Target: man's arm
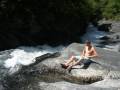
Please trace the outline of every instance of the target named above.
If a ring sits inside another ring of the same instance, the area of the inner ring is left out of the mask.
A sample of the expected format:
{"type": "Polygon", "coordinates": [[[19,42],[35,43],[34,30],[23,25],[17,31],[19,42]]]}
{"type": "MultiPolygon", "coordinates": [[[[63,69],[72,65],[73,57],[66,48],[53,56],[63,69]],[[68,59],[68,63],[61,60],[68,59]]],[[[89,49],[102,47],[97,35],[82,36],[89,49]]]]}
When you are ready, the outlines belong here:
{"type": "Polygon", "coordinates": [[[90,57],[89,55],[90,58],[97,57],[98,57],[98,55],[94,47],[93,48],[93,53],[90,57]]]}
{"type": "Polygon", "coordinates": [[[85,47],[82,52],[81,57],[84,57],[85,55],[85,47]]]}

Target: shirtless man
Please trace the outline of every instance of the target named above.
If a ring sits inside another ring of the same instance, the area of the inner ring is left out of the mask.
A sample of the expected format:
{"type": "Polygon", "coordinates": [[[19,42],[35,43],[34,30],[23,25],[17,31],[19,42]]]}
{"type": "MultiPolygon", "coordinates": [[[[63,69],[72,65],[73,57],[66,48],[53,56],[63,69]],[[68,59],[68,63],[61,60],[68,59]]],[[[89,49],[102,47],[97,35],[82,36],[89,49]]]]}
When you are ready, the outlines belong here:
{"type": "Polygon", "coordinates": [[[86,63],[90,62],[91,60],[91,58],[93,58],[97,56],[98,56],[98,55],[95,49],[92,45],[90,41],[87,40],[85,43],[85,45],[82,53],[81,56],[73,56],[68,60],[66,60],[68,61],[63,64],[61,64],[63,68],[67,69],[71,69],[73,66],[78,64],[83,65],[86,63]]]}

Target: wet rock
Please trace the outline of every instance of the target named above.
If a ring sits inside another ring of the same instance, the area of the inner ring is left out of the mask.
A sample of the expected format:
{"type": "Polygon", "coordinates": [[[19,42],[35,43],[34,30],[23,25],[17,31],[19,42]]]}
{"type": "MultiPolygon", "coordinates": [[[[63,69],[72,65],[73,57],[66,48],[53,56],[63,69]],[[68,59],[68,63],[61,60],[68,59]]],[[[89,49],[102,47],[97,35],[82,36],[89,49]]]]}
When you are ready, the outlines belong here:
{"type": "Polygon", "coordinates": [[[106,30],[106,28],[111,32],[115,33],[120,32],[119,28],[120,30],[120,21],[113,21],[107,20],[109,21],[101,20],[98,22],[100,27],[102,26],[104,27],[100,29],[104,31],[105,28],[106,30]],[[108,27],[109,27],[109,28],[108,29],[108,27]]]}
{"type": "Polygon", "coordinates": [[[0,81],[0,90],[5,90],[5,89],[2,83],[0,81]]]}
{"type": "MultiPolygon", "coordinates": [[[[99,23],[100,27],[102,26],[100,25],[105,25],[106,27],[100,28],[104,31],[105,28],[108,27],[109,27],[109,31],[108,35],[100,39],[105,40],[105,42],[107,42],[109,44],[113,43],[117,43],[120,42],[120,29],[119,31],[120,26],[120,22],[118,21],[100,21],[99,23]],[[110,24],[111,24],[111,25],[110,26],[110,24]]],[[[99,27],[98,26],[98,28],[99,28],[99,27]]]]}
{"type": "Polygon", "coordinates": [[[120,52],[120,43],[118,47],[118,52],[120,52]]]}
{"type": "Polygon", "coordinates": [[[99,87],[95,85],[92,86],[92,83],[100,81],[106,79],[111,79],[118,80],[120,77],[120,60],[119,62],[120,53],[115,52],[106,50],[99,48],[96,47],[96,49],[99,55],[99,57],[93,59],[91,64],[86,68],[78,68],[77,66],[73,67],[70,73],[67,72],[67,70],[63,69],[60,64],[61,63],[65,63],[63,62],[70,58],[71,55],[80,55],[84,46],[80,44],[76,43],[74,43],[70,45],[69,46],[59,53],[49,53],[35,58],[36,62],[32,64],[27,66],[23,66],[17,73],[12,74],[12,75],[5,78],[6,82],[5,82],[8,86],[7,85],[7,90],[13,90],[17,88],[18,90],[40,90],[38,89],[45,90],[53,90],[54,87],[54,90],[68,90],[70,89],[75,90],[79,89],[80,90],[116,90],[117,86],[114,89],[111,85],[108,89],[102,87],[102,86],[99,87]],[[17,85],[16,86],[13,84],[17,83],[17,85]],[[19,87],[21,88],[18,89],[18,86],[19,87]],[[63,81],[65,82],[60,82],[63,81]]]}
{"type": "Polygon", "coordinates": [[[105,24],[99,25],[98,29],[101,31],[109,32],[111,28],[112,24],[110,23],[105,24]]]}
{"type": "Polygon", "coordinates": [[[105,37],[100,38],[100,40],[109,40],[111,38],[107,36],[103,36],[105,37]]]}

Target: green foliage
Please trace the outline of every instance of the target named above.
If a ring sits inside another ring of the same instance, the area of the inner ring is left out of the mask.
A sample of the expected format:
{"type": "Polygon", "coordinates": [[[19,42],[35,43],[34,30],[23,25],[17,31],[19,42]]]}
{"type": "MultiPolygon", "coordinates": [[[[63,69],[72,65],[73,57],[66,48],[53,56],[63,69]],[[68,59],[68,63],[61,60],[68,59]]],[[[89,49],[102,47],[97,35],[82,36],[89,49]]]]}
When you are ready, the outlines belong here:
{"type": "Polygon", "coordinates": [[[108,0],[105,6],[104,7],[102,14],[104,18],[105,17],[107,19],[111,19],[120,20],[120,0],[108,0]]]}
{"type": "MultiPolygon", "coordinates": [[[[53,28],[57,30],[57,29],[62,27],[62,29],[63,31],[70,26],[70,29],[73,24],[84,26],[84,24],[85,24],[90,21],[96,21],[102,18],[113,19],[120,20],[120,0],[1,0],[0,3],[0,27],[2,27],[8,25],[8,27],[15,27],[19,28],[23,27],[28,29],[32,25],[38,23],[36,24],[43,27],[41,28],[49,29],[53,28]]],[[[77,26],[73,26],[72,27],[76,27],[77,26]]]]}

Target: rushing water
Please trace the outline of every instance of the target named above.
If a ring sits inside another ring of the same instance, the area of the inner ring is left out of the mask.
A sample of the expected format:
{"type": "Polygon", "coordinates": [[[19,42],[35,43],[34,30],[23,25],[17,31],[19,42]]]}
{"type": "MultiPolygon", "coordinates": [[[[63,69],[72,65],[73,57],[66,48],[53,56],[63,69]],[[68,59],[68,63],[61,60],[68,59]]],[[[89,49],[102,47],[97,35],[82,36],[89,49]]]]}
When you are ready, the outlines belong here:
{"type": "MultiPolygon", "coordinates": [[[[65,46],[59,45],[61,46],[56,47],[52,47],[47,45],[41,45],[43,46],[29,47],[24,47],[26,46],[19,47],[15,49],[13,49],[2,51],[0,53],[0,82],[2,81],[6,86],[7,84],[7,90],[9,90],[9,87],[11,88],[12,86],[10,85],[13,85],[14,89],[14,90],[18,90],[17,89],[17,85],[14,84],[18,82],[16,81],[13,81],[17,79],[15,78],[18,78],[23,81],[23,82],[19,82],[17,83],[20,84],[21,83],[21,85],[21,89],[23,85],[24,86],[22,83],[23,83],[24,83],[24,82],[25,77],[24,80],[20,74],[20,78],[18,77],[14,77],[14,79],[12,77],[12,79],[8,76],[10,76],[14,73],[18,71],[21,67],[22,66],[26,66],[30,64],[35,62],[35,59],[34,58],[42,55],[48,53],[52,53],[57,52],[63,50],[65,46]],[[6,78],[9,77],[8,79],[6,78]]],[[[30,80],[25,80],[25,83],[27,82],[31,83],[28,81],[30,80]]],[[[18,88],[19,86],[18,84],[18,88]]],[[[11,90],[13,89],[10,89],[11,90]]]]}
{"type": "Polygon", "coordinates": [[[100,47],[107,50],[111,50],[114,51],[119,52],[120,48],[119,42],[118,44],[110,44],[106,45],[103,43],[102,42],[106,41],[104,40],[99,39],[105,36],[109,35],[109,33],[108,32],[100,31],[99,31],[97,27],[94,26],[90,23],[87,28],[87,30],[86,34],[82,37],[81,38],[82,42],[84,42],[86,40],[90,40],[95,46],[100,47]]]}
{"type": "Polygon", "coordinates": [[[99,39],[107,35],[107,33],[102,31],[99,31],[97,27],[96,27],[90,23],[88,24],[90,25],[88,25],[86,34],[82,37],[81,38],[83,43],[85,40],[89,40],[94,44],[99,44],[102,40],[99,39]]]}
{"type": "MultiPolygon", "coordinates": [[[[11,58],[6,58],[8,59],[4,60],[4,67],[6,68],[9,68],[10,73],[12,73],[16,71],[20,68],[20,65],[28,65],[35,62],[34,58],[42,55],[47,53],[51,53],[59,51],[63,49],[65,47],[61,45],[62,46],[55,47],[51,47],[47,45],[42,45],[44,46],[30,47],[19,47],[13,50],[12,51],[12,52],[8,54],[10,57],[11,58]]],[[[0,57],[6,57],[4,54],[0,57]]],[[[3,61],[3,60],[0,60],[1,61],[3,61]]]]}

